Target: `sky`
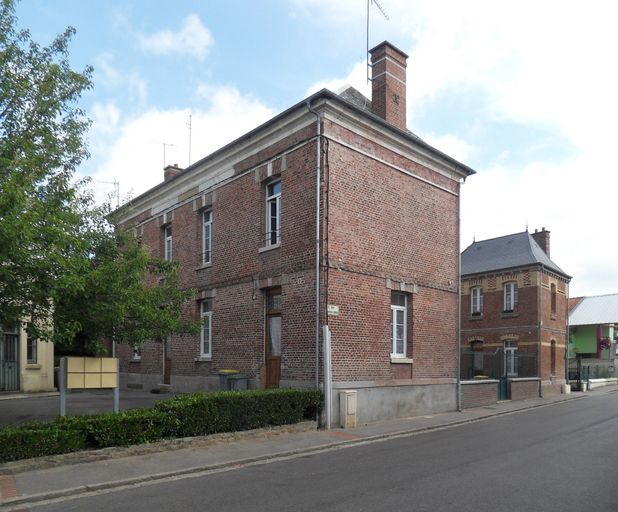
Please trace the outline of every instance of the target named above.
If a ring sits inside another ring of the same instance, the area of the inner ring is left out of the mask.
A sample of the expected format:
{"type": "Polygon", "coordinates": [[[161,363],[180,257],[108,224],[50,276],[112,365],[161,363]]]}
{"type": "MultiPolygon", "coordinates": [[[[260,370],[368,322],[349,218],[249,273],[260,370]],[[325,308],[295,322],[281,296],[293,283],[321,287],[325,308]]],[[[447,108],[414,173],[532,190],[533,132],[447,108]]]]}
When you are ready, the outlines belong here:
{"type": "MultiPolygon", "coordinates": [[[[614,154],[618,120],[617,4],[609,1],[521,0],[517,2],[428,0],[379,0],[388,20],[372,2],[369,11],[369,48],[386,39],[409,55],[407,74],[407,127],[428,143],[478,171],[462,185],[461,214],[461,250],[474,241],[545,227],[551,234],[551,258],[571,277],[570,296],[618,293],[618,231],[615,224],[618,201],[618,168],[614,154]]],[[[90,176],[98,199],[114,194],[118,182],[121,201],[138,195],[162,181],[164,164],[186,167],[324,87],[335,91],[348,83],[370,97],[366,78],[367,0],[174,0],[21,0],[16,9],[20,28],[29,28],[35,41],[46,45],[69,25],[77,31],[70,47],[70,62],[76,70],[94,66],[94,88],[85,94],[81,103],[93,123],[87,139],[91,156],[79,169],[79,175],[90,176]]]]}

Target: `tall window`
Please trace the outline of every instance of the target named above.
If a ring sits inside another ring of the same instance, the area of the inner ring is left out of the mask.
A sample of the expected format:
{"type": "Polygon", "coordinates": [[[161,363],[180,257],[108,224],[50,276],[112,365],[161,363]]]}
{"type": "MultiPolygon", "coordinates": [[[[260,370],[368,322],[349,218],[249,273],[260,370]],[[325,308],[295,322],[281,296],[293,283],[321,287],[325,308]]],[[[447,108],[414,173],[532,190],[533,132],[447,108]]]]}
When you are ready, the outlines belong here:
{"type": "Polygon", "coordinates": [[[556,284],[551,284],[551,313],[552,315],[556,315],[556,295],[557,293],[556,288],[556,284]]]}
{"type": "Polygon", "coordinates": [[[202,215],[202,263],[211,263],[212,236],[212,211],[204,211],[202,215]]]}
{"type": "Polygon", "coordinates": [[[406,357],[407,331],[407,298],[406,294],[398,292],[391,292],[391,344],[392,346],[391,357],[406,357]]]}
{"type": "Polygon", "coordinates": [[[30,335],[28,335],[27,340],[27,364],[37,364],[37,339],[30,335]]]}
{"type": "Polygon", "coordinates": [[[516,282],[509,282],[504,284],[504,312],[514,312],[518,303],[518,290],[516,282]]]}
{"type": "Polygon", "coordinates": [[[281,233],[281,181],[276,181],[267,186],[266,212],[267,234],[266,232],[267,245],[275,245],[280,243],[281,233]]]}
{"type": "Polygon", "coordinates": [[[200,303],[201,332],[200,339],[200,357],[210,358],[212,354],[212,305],[211,300],[205,300],[200,303]]]}
{"type": "Polygon", "coordinates": [[[172,229],[171,225],[164,228],[164,258],[167,262],[172,260],[172,229]]]}
{"type": "Polygon", "coordinates": [[[506,376],[514,377],[518,375],[518,368],[517,345],[517,341],[505,341],[504,347],[505,369],[506,376]]]}
{"type": "Polygon", "coordinates": [[[470,289],[471,295],[471,314],[475,316],[481,315],[483,311],[483,291],[481,287],[474,287],[470,289]]]}

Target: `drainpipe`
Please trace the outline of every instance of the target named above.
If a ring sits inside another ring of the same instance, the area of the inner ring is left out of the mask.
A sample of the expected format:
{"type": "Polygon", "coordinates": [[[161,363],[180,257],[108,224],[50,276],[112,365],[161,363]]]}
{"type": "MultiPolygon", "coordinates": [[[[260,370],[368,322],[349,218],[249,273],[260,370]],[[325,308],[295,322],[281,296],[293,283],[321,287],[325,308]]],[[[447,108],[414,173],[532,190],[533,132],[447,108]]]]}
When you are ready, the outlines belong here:
{"type": "Polygon", "coordinates": [[[457,328],[456,332],[457,346],[457,379],[456,387],[457,411],[462,412],[461,385],[461,316],[461,251],[460,228],[460,208],[461,186],[460,188],[460,194],[458,202],[457,231],[458,263],[457,300],[457,328]]]}
{"type": "Polygon", "coordinates": [[[541,265],[540,270],[540,281],[539,290],[538,311],[538,360],[539,392],[539,396],[543,399],[542,376],[542,338],[543,316],[543,277],[544,267],[545,266],[541,265]]]}
{"type": "Polygon", "coordinates": [[[306,105],[309,111],[316,116],[316,131],[317,135],[316,142],[316,229],[315,252],[315,306],[316,310],[315,323],[315,387],[319,390],[319,363],[320,341],[320,211],[321,189],[321,156],[320,152],[321,146],[321,118],[319,113],[312,109],[310,101],[307,101],[306,105]]]}

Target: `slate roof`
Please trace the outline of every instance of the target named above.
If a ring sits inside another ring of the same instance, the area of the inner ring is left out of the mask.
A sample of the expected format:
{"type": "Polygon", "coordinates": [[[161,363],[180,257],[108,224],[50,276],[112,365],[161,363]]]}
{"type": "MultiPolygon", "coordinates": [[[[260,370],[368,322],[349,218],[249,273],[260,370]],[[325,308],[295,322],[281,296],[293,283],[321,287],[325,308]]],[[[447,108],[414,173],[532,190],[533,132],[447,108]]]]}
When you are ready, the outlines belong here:
{"type": "Polygon", "coordinates": [[[533,265],[542,265],[548,269],[568,279],[572,278],[547,256],[528,231],[524,232],[513,234],[482,241],[475,242],[463,251],[461,258],[461,272],[462,276],[489,272],[533,265]]]}
{"type": "Polygon", "coordinates": [[[618,323],[618,294],[610,294],[606,295],[584,297],[574,309],[569,314],[569,325],[573,326],[578,325],[590,325],[618,323]]]}

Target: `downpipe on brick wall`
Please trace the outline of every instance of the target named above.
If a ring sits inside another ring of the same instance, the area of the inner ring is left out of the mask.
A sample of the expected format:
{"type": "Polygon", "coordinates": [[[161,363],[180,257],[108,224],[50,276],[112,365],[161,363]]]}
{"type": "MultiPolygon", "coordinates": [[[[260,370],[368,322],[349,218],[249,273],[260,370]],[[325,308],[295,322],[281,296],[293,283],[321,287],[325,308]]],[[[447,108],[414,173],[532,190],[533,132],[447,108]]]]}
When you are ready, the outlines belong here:
{"type": "MultiPolygon", "coordinates": [[[[457,245],[458,249],[457,290],[457,321],[456,332],[457,348],[456,352],[457,356],[456,393],[457,409],[458,413],[462,411],[461,386],[461,302],[461,240],[460,225],[461,223],[460,214],[461,186],[460,185],[458,202],[457,223],[457,245]]],[[[465,177],[462,184],[466,182],[465,181],[465,177]]]]}
{"type": "Polygon", "coordinates": [[[319,373],[320,331],[320,236],[320,215],[321,183],[321,118],[319,113],[311,108],[311,102],[307,100],[306,105],[309,112],[313,113],[316,117],[316,180],[316,229],[315,252],[315,289],[316,299],[315,306],[316,310],[315,327],[315,387],[319,390],[319,373]]]}

